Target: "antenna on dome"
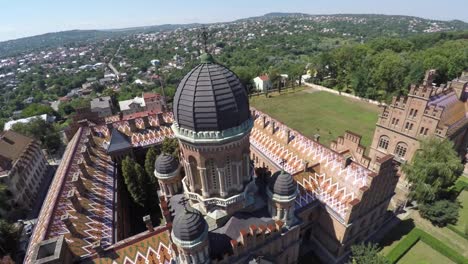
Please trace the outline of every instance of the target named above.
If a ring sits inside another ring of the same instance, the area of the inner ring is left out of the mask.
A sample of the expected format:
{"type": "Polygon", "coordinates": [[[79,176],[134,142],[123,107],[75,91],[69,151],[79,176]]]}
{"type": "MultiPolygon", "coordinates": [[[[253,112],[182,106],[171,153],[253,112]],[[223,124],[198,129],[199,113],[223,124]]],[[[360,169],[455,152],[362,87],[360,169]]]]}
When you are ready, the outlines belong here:
{"type": "Polygon", "coordinates": [[[201,33],[199,35],[203,43],[203,46],[205,53],[208,53],[208,43],[209,35],[208,31],[206,27],[202,27],[201,29],[201,33]]]}
{"type": "Polygon", "coordinates": [[[184,208],[186,212],[188,211],[187,204],[188,204],[188,200],[185,196],[181,198],[179,202],[184,208]]]}

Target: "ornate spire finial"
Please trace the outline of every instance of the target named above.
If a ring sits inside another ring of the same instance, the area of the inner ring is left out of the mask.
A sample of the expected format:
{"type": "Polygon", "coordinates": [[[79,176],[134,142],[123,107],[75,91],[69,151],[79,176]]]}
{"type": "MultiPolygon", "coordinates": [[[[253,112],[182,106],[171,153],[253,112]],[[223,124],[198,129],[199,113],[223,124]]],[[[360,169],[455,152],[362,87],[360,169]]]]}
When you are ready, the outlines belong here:
{"type": "Polygon", "coordinates": [[[284,172],[284,166],[287,160],[286,159],[282,159],[280,163],[280,164],[282,168],[282,172],[284,172]]]}

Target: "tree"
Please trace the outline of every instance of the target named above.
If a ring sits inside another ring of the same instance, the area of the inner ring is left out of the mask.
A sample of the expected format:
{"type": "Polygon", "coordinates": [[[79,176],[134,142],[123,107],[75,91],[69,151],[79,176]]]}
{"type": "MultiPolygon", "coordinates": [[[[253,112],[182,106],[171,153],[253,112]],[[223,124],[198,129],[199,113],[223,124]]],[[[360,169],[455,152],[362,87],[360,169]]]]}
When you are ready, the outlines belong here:
{"type": "Polygon", "coordinates": [[[134,178],[136,178],[136,182],[140,191],[139,198],[140,203],[143,205],[147,205],[148,197],[148,190],[147,186],[151,184],[152,183],[151,179],[148,179],[148,175],[147,175],[145,170],[140,164],[136,163],[134,163],[134,167],[135,173],[134,178]]]}
{"type": "Polygon", "coordinates": [[[179,145],[177,139],[173,138],[165,138],[162,144],[162,146],[161,151],[163,152],[171,155],[177,159],[179,158],[179,145]]]}
{"type": "Polygon", "coordinates": [[[11,208],[9,201],[11,197],[11,195],[9,195],[9,192],[6,185],[2,184],[0,184],[0,209],[7,211],[9,211],[11,208]]]}
{"type": "Polygon", "coordinates": [[[11,224],[5,220],[4,219],[0,219],[0,256],[9,255],[14,255],[15,252],[18,239],[18,231],[13,224],[11,224]]]}
{"type": "Polygon", "coordinates": [[[419,206],[420,213],[422,217],[429,220],[434,225],[441,227],[445,226],[448,224],[456,224],[459,215],[459,211],[460,205],[457,201],[444,200],[440,200],[432,203],[424,203],[419,206]]]}
{"type": "Polygon", "coordinates": [[[12,126],[12,130],[21,134],[35,139],[41,142],[43,148],[45,148],[52,154],[56,154],[62,145],[62,141],[58,130],[53,124],[49,123],[44,120],[40,118],[35,118],[27,123],[18,123],[12,126]]]}
{"type": "Polygon", "coordinates": [[[142,190],[140,187],[138,179],[136,170],[135,169],[135,163],[128,155],[122,162],[122,175],[128,191],[129,192],[132,199],[135,203],[141,206],[144,206],[144,198],[142,194],[142,190]]]}
{"type": "Polygon", "coordinates": [[[411,163],[403,166],[403,171],[406,175],[406,177],[410,184],[410,190],[409,197],[420,203],[430,203],[440,199],[448,193],[449,189],[463,172],[463,166],[459,158],[453,148],[453,143],[448,140],[440,140],[436,138],[430,138],[421,142],[421,147],[416,153],[411,163]]]}
{"type": "Polygon", "coordinates": [[[22,110],[21,116],[24,118],[34,116],[45,114],[51,115],[55,112],[54,111],[50,106],[34,103],[32,104],[29,105],[29,106],[22,110]]]}
{"type": "Polygon", "coordinates": [[[155,161],[157,157],[160,153],[156,148],[152,147],[147,151],[145,159],[145,167],[146,173],[150,176],[152,176],[154,173],[154,169],[155,161]]]}
{"type": "Polygon", "coordinates": [[[356,264],[389,264],[390,262],[383,256],[378,254],[378,248],[376,244],[368,243],[369,244],[361,243],[363,244],[352,245],[351,248],[351,262],[349,263],[356,264]]]}

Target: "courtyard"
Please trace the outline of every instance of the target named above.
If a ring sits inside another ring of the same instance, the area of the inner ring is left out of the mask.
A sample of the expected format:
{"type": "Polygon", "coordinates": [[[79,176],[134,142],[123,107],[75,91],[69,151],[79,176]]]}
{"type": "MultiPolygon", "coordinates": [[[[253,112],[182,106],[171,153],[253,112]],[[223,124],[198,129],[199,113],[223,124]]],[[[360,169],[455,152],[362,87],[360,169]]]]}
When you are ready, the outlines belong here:
{"type": "Polygon", "coordinates": [[[331,141],[344,134],[347,129],[362,136],[362,140],[361,144],[369,148],[371,142],[378,116],[380,111],[378,106],[325,92],[309,92],[307,89],[293,92],[275,93],[270,93],[268,98],[264,95],[252,97],[250,101],[251,105],[259,110],[268,114],[292,128],[311,138],[316,134],[320,134],[320,142],[328,147],[331,141]]]}

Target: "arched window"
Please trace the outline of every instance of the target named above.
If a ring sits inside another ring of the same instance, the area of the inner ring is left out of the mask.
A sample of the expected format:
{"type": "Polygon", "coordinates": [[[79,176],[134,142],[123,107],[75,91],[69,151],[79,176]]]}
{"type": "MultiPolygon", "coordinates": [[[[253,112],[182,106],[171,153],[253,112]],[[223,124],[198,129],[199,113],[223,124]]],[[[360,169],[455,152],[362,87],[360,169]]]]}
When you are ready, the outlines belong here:
{"type": "Polygon", "coordinates": [[[194,181],[192,184],[194,185],[193,187],[197,186],[201,186],[201,182],[200,175],[196,159],[192,156],[189,156],[189,159],[190,171],[193,177],[194,181]]]}
{"type": "Polygon", "coordinates": [[[401,142],[397,144],[395,151],[395,153],[394,153],[397,157],[404,158],[407,151],[407,144],[406,144],[402,142],[401,142]]]}
{"type": "Polygon", "coordinates": [[[386,136],[381,136],[379,140],[378,147],[383,149],[387,149],[389,144],[389,138],[386,136]]]}
{"type": "Polygon", "coordinates": [[[214,159],[208,159],[205,164],[206,170],[207,178],[211,180],[212,186],[213,189],[216,190],[218,189],[218,177],[214,159]]]}

